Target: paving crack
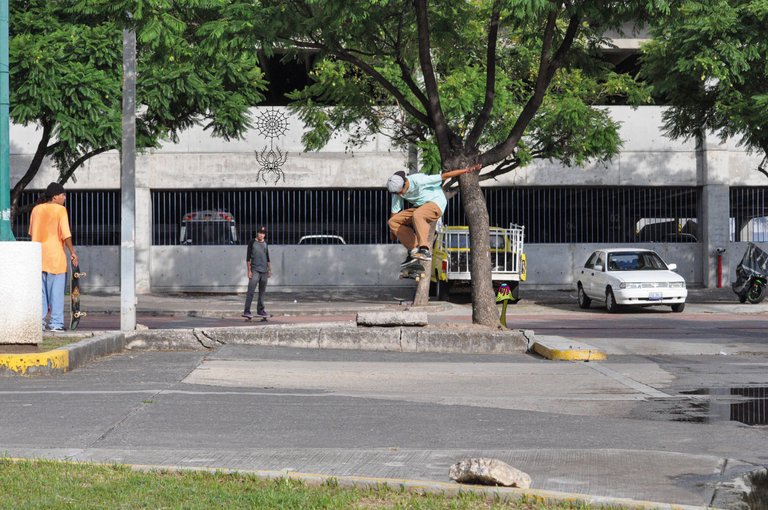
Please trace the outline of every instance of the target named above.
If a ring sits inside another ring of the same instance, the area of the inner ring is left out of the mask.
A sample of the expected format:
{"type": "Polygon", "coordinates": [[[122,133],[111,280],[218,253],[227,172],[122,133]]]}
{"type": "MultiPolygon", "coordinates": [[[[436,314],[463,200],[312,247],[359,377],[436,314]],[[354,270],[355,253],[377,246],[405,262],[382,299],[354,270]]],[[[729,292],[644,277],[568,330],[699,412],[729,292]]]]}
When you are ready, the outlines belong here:
{"type": "Polygon", "coordinates": [[[193,329],[192,333],[196,340],[205,348],[211,350],[219,346],[225,345],[225,343],[209,335],[205,330],[193,329]]]}

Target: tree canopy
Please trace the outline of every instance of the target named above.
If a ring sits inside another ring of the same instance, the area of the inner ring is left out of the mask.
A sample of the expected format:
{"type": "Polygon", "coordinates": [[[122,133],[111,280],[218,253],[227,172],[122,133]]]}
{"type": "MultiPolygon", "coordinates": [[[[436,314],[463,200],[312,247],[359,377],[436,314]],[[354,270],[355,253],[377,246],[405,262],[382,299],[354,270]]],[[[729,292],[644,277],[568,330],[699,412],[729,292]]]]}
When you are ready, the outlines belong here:
{"type": "Polygon", "coordinates": [[[490,178],[530,162],[534,158],[556,159],[568,165],[579,165],[590,159],[607,159],[614,155],[620,146],[616,124],[604,110],[592,107],[613,96],[623,96],[631,105],[649,101],[648,91],[629,76],[616,74],[600,55],[609,44],[603,36],[606,30],[644,19],[645,9],[626,6],[632,2],[618,2],[611,6],[601,2],[505,1],[390,1],[340,2],[307,0],[294,2],[261,2],[264,33],[273,36],[262,44],[317,51],[312,85],[292,95],[293,107],[311,129],[303,137],[307,149],[319,149],[340,132],[350,131],[349,143],[354,147],[373,134],[385,133],[401,143],[415,143],[423,149],[423,167],[431,172],[446,168],[458,154],[475,155],[485,166],[497,165],[496,170],[484,176],[490,178]]]}
{"type": "Polygon", "coordinates": [[[722,141],[732,137],[739,139],[748,150],[762,153],[764,158],[760,168],[767,175],[765,158],[768,153],[768,120],[764,114],[768,109],[768,68],[766,57],[768,53],[768,3],[760,0],[713,0],[693,1],[688,0],[675,3],[669,15],[659,19],[652,27],[653,40],[644,46],[643,76],[652,82],[656,91],[670,106],[664,117],[667,132],[674,137],[696,137],[704,130],[716,132],[722,141]]]}
{"type": "MultiPolygon", "coordinates": [[[[340,132],[349,132],[348,143],[353,147],[374,134],[385,134],[401,144],[415,143],[421,150],[422,171],[436,172],[478,163],[487,168],[482,175],[468,174],[458,178],[469,223],[473,253],[485,251],[488,245],[488,213],[478,181],[493,178],[530,163],[536,158],[556,160],[568,165],[579,165],[588,160],[607,160],[616,154],[621,144],[617,124],[600,105],[618,95],[632,105],[650,100],[648,90],[629,76],[615,73],[602,57],[602,51],[611,45],[604,35],[665,10],[665,1],[626,2],[531,0],[357,0],[261,0],[244,13],[256,23],[254,30],[262,47],[315,52],[314,83],[292,95],[293,107],[309,128],[303,139],[307,149],[319,149],[340,132]]],[[[490,325],[498,322],[490,278],[490,264],[485,257],[472,257],[473,321],[490,325]]]]}
{"type": "Polygon", "coordinates": [[[10,42],[11,120],[17,124],[38,126],[40,135],[37,151],[24,176],[14,187],[11,197],[14,211],[20,194],[37,173],[45,156],[52,158],[60,173],[60,182],[66,182],[83,162],[96,154],[121,147],[122,49],[122,30],[128,26],[137,32],[137,149],[156,147],[163,140],[175,140],[179,132],[199,123],[224,139],[241,137],[250,126],[249,108],[261,102],[265,85],[254,49],[240,38],[223,36],[214,29],[226,2],[190,0],[170,3],[162,0],[123,3],[99,0],[65,1],[28,0],[10,3],[10,42]],[[130,20],[124,17],[127,8],[135,9],[130,20]]]}

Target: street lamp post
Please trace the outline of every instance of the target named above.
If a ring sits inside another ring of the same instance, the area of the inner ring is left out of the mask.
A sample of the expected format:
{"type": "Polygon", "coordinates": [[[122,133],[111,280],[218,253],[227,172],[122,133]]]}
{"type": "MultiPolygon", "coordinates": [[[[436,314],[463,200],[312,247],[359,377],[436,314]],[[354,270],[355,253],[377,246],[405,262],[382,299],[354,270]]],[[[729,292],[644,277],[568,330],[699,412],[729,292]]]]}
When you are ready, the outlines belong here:
{"type": "Polygon", "coordinates": [[[10,194],[10,151],[9,128],[9,5],[8,0],[0,0],[0,241],[14,241],[11,225],[10,194]]]}

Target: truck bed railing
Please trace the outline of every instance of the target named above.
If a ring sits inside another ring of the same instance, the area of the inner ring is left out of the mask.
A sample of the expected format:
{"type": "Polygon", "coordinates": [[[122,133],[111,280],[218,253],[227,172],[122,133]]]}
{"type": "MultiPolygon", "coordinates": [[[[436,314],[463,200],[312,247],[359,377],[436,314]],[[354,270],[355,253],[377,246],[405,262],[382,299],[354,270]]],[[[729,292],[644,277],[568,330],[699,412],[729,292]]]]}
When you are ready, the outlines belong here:
{"type": "MultiPolygon", "coordinates": [[[[524,251],[524,226],[510,225],[509,229],[491,229],[490,234],[490,247],[487,253],[490,258],[493,273],[507,273],[506,278],[510,275],[519,275],[522,271],[522,255],[524,251]]],[[[440,244],[449,256],[447,274],[450,278],[463,279],[462,276],[469,278],[471,259],[469,236],[469,231],[460,231],[443,229],[438,229],[436,236],[442,236],[440,244]]]]}

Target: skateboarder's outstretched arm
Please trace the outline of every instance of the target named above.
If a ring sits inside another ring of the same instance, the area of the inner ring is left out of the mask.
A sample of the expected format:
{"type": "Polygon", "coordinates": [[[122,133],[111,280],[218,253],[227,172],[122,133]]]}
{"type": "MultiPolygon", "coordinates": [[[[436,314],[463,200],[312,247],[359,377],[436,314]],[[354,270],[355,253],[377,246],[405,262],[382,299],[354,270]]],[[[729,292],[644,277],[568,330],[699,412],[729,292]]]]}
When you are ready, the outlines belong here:
{"type": "Polygon", "coordinates": [[[451,178],[457,177],[463,174],[468,173],[482,169],[482,165],[477,164],[472,166],[459,169],[457,169],[442,173],[441,176],[442,180],[444,181],[451,178]]]}

